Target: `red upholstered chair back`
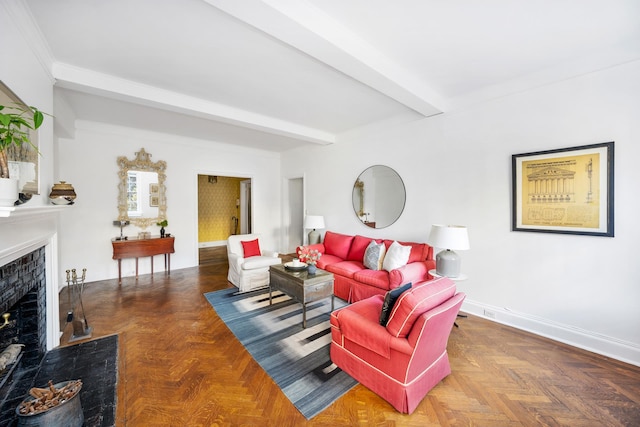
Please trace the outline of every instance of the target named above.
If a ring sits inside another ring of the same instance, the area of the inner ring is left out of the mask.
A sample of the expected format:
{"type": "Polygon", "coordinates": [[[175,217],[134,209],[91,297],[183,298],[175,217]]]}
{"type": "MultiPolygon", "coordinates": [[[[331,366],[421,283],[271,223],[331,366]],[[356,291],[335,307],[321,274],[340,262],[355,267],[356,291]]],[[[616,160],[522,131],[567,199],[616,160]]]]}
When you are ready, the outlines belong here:
{"type": "Polygon", "coordinates": [[[424,313],[417,318],[407,338],[409,342],[414,348],[414,354],[420,356],[412,358],[410,365],[407,367],[406,378],[407,382],[416,377],[428,369],[429,365],[446,351],[449,334],[441,332],[450,328],[454,322],[462,304],[466,296],[463,292],[457,292],[453,297],[424,313]]]}
{"type": "Polygon", "coordinates": [[[432,281],[424,282],[415,285],[400,296],[396,302],[391,313],[386,327],[388,332],[395,337],[403,338],[408,336],[416,320],[424,313],[439,305],[443,302],[451,298],[456,292],[456,287],[455,282],[448,278],[442,277],[432,281]]]}

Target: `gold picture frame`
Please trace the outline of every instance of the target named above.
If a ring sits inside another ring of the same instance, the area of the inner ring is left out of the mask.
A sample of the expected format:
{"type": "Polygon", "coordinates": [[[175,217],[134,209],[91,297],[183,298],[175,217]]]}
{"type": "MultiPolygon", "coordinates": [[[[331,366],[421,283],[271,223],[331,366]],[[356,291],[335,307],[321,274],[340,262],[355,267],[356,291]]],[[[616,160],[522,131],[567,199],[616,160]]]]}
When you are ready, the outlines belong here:
{"type": "Polygon", "coordinates": [[[512,231],[523,231],[614,237],[614,141],[589,145],[512,155],[512,231]]]}

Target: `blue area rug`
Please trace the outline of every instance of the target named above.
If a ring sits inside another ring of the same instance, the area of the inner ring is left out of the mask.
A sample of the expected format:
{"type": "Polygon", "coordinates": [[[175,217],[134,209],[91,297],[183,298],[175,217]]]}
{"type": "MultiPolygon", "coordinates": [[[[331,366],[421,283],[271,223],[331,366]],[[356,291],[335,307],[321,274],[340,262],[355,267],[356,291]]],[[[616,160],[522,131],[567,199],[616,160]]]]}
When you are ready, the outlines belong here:
{"type": "MultiPolygon", "coordinates": [[[[309,419],[321,412],[358,383],[331,362],[329,352],[331,337],[329,317],[331,300],[329,298],[307,305],[307,329],[302,329],[302,305],[280,292],[273,292],[273,305],[269,307],[269,292],[264,289],[238,295],[235,288],[206,293],[205,297],[232,332],[302,414],[309,419]]],[[[347,305],[341,299],[335,298],[335,309],[347,305]]]]}

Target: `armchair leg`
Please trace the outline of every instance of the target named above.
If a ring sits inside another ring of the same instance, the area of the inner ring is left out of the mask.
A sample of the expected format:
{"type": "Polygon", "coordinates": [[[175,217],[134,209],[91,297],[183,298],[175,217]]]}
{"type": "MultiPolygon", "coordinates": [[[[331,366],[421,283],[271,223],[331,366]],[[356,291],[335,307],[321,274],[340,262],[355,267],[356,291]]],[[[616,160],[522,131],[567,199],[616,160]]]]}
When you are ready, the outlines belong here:
{"type": "MultiPolygon", "coordinates": [[[[467,318],[469,316],[461,314],[457,314],[457,317],[463,318],[467,318]]],[[[457,327],[458,327],[460,326],[456,323],[458,322],[454,322],[454,326],[457,327]]]]}

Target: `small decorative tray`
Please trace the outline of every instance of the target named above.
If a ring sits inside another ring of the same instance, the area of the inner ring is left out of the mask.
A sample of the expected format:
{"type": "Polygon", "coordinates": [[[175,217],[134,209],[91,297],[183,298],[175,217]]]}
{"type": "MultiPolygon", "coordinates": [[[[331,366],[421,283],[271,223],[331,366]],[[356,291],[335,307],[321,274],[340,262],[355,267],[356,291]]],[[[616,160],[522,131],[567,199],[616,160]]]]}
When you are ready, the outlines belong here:
{"type": "Polygon", "coordinates": [[[308,265],[303,263],[303,264],[298,266],[294,266],[292,262],[286,262],[288,263],[284,263],[284,267],[286,270],[293,271],[303,271],[307,269],[308,265]]]}

